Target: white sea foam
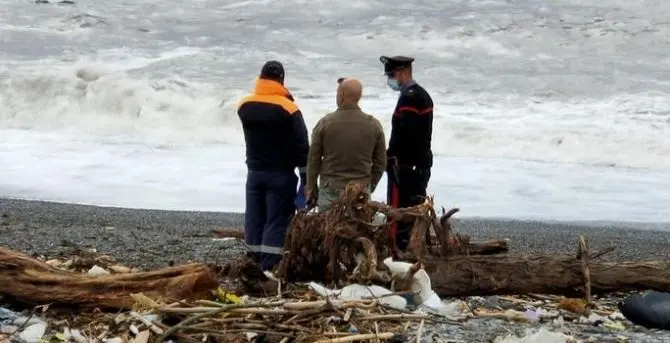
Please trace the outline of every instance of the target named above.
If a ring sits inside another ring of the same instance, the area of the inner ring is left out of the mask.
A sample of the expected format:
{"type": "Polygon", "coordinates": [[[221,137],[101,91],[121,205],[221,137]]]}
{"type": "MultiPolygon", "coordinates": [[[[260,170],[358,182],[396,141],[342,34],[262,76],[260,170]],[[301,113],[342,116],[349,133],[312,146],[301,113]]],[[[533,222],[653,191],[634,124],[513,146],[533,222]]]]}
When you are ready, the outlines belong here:
{"type": "MultiPolygon", "coordinates": [[[[433,149],[437,157],[431,189],[445,204],[463,206],[464,214],[521,216],[573,219],[610,219],[663,220],[661,205],[670,203],[670,114],[667,49],[669,33],[660,10],[641,1],[596,3],[533,1],[527,4],[498,1],[447,2],[315,1],[148,1],[129,3],[101,2],[59,6],[0,0],[8,15],[0,17],[0,33],[4,36],[0,67],[0,157],[7,162],[0,170],[0,194],[139,207],[241,210],[244,176],[243,137],[235,109],[237,101],[250,90],[262,62],[271,58],[283,61],[287,69],[287,84],[304,113],[309,128],[334,107],[335,78],[356,75],[365,85],[362,107],[382,120],[388,139],[391,113],[397,95],[385,87],[378,55],[411,54],[417,58],[415,78],[430,91],[435,103],[433,149]]],[[[384,199],[383,186],[374,196],[384,199]]]]}
{"type": "MultiPolygon", "coordinates": [[[[668,134],[668,106],[665,96],[650,94],[572,103],[516,97],[498,98],[483,95],[479,97],[461,93],[441,95],[435,95],[436,108],[433,143],[435,155],[464,157],[505,158],[548,162],[638,168],[657,170],[670,170],[670,138],[668,134]]],[[[112,135],[133,135],[145,139],[148,144],[189,144],[212,141],[243,145],[243,138],[235,110],[238,99],[250,90],[254,77],[247,79],[247,86],[227,93],[215,85],[193,82],[176,77],[160,79],[134,78],[125,71],[98,65],[39,71],[9,71],[0,83],[0,105],[3,109],[0,115],[4,128],[49,131],[58,130],[77,131],[102,137],[112,135]]],[[[332,109],[333,94],[316,94],[316,98],[301,98],[299,92],[296,97],[304,112],[308,126],[312,127],[320,117],[332,109]]],[[[393,92],[380,90],[363,101],[363,107],[383,121],[389,134],[389,115],[395,101],[393,92]]],[[[126,65],[132,69],[140,69],[161,60],[129,61],[126,65]]],[[[162,59],[172,59],[183,55],[173,54],[162,59]]]]}

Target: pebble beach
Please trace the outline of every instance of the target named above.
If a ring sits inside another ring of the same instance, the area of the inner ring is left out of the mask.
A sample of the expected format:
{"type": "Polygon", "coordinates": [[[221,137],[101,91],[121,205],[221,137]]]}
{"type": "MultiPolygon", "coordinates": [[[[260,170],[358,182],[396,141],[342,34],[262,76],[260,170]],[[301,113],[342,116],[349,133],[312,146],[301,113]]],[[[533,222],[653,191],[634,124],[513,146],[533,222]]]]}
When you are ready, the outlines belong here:
{"type": "MultiPolygon", "coordinates": [[[[210,230],[220,228],[242,228],[244,214],[234,213],[170,211],[119,208],[2,198],[0,202],[0,242],[3,246],[38,256],[57,257],[77,248],[95,248],[99,253],[109,255],[125,265],[147,269],[191,262],[227,263],[244,252],[244,247],[238,240],[217,240],[210,230]]],[[[454,228],[478,240],[501,238],[509,239],[510,253],[516,255],[575,253],[579,235],[587,236],[591,250],[601,250],[613,245],[618,248],[602,258],[612,261],[668,260],[670,253],[665,247],[670,243],[670,231],[651,228],[647,225],[637,227],[631,223],[623,223],[618,225],[592,222],[587,224],[486,219],[453,218],[454,228]]],[[[512,323],[494,319],[475,319],[463,325],[441,324],[426,327],[424,338],[437,343],[448,337],[453,342],[494,342],[496,337],[534,335],[542,325],[512,323]]],[[[566,323],[559,328],[555,325],[544,323],[544,329],[555,333],[558,329],[595,342],[669,342],[670,336],[666,333],[632,326],[624,331],[566,323]]],[[[495,297],[488,297],[484,301],[499,306],[505,301],[495,297]]],[[[614,304],[620,299],[615,298],[600,300],[614,304]]],[[[480,298],[466,300],[470,302],[483,301],[480,298]]],[[[545,335],[535,339],[548,339],[545,335]]]]}
{"type": "MultiPolygon", "coordinates": [[[[225,263],[238,256],[244,247],[235,241],[213,240],[214,236],[210,231],[219,228],[242,228],[244,215],[239,213],[172,211],[132,209],[0,198],[0,245],[32,254],[54,255],[75,247],[94,248],[101,253],[108,254],[129,265],[147,268],[163,267],[173,263],[184,263],[190,261],[225,263]]],[[[516,255],[570,253],[576,252],[579,235],[586,235],[591,251],[598,251],[614,245],[617,249],[604,256],[604,260],[617,261],[670,260],[670,225],[657,224],[654,229],[645,224],[623,223],[619,224],[591,222],[587,224],[552,222],[487,219],[460,219],[457,213],[452,220],[456,231],[470,235],[473,240],[500,239],[509,239],[510,253],[516,255]]]]}

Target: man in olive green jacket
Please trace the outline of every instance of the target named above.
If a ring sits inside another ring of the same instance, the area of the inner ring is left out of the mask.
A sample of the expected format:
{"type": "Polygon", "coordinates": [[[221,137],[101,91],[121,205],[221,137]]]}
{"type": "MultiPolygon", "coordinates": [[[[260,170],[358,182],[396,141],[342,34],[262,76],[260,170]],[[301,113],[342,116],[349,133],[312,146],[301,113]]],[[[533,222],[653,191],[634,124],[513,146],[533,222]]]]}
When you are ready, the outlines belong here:
{"type": "Polygon", "coordinates": [[[379,120],[361,110],[358,103],[362,95],[362,86],[359,80],[349,78],[338,80],[339,85],[337,91],[337,111],[328,114],[319,120],[313,129],[308,158],[306,191],[308,204],[317,204],[319,211],[325,211],[331,208],[333,202],[339,198],[347,183],[352,181],[359,182],[367,186],[371,192],[375,190],[386,168],[386,148],[385,137],[382,126],[379,120]]]}

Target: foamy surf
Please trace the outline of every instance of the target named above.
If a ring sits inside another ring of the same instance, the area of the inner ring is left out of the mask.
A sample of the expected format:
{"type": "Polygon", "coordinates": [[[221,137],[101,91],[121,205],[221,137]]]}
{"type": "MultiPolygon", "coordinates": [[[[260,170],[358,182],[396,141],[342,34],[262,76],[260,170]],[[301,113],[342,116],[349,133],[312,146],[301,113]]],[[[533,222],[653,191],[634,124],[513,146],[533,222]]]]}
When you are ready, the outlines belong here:
{"type": "MultiPolygon", "coordinates": [[[[238,99],[251,90],[254,76],[249,77],[246,88],[225,91],[215,84],[189,81],[179,77],[156,79],[134,77],[131,73],[172,58],[196,53],[182,52],[150,61],[129,63],[129,72],[102,65],[84,65],[52,71],[5,71],[6,77],[0,83],[0,102],[3,127],[9,129],[79,131],[86,134],[146,137],[148,144],[192,144],[215,141],[241,146],[243,139],[235,110],[238,99]]],[[[496,158],[656,170],[670,170],[670,139],[667,135],[668,118],[663,97],[652,95],[579,102],[571,104],[548,99],[543,101],[508,97],[505,101],[496,101],[494,96],[467,99],[465,94],[441,95],[437,92],[433,139],[434,153],[439,156],[496,158]]],[[[300,91],[295,94],[310,130],[319,118],[333,109],[331,94],[302,98],[300,91]]],[[[394,102],[394,93],[379,90],[362,101],[364,108],[378,117],[385,125],[387,137],[390,133],[388,114],[394,102]]]]}
{"type": "MultiPolygon", "coordinates": [[[[377,57],[382,54],[409,54],[417,57],[415,78],[429,90],[435,102],[433,145],[436,159],[430,190],[442,204],[469,208],[463,215],[575,219],[631,219],[648,221],[665,219],[663,204],[669,203],[670,143],[666,45],[668,34],[661,8],[634,2],[593,5],[579,3],[482,1],[474,3],[375,1],[204,1],[190,2],[83,2],[70,6],[37,5],[29,1],[0,0],[8,15],[0,18],[5,55],[0,56],[0,158],[11,163],[0,169],[0,195],[135,207],[239,210],[243,201],[244,160],[243,137],[235,109],[238,99],[251,90],[260,65],[267,59],[281,59],[287,68],[287,84],[295,96],[310,129],[326,113],[334,109],[335,78],[355,75],[365,84],[363,107],[382,121],[388,139],[391,113],[397,94],[386,88],[377,57]],[[309,18],[277,15],[299,7],[309,18]]],[[[384,200],[384,186],[374,196],[384,200]]]]}

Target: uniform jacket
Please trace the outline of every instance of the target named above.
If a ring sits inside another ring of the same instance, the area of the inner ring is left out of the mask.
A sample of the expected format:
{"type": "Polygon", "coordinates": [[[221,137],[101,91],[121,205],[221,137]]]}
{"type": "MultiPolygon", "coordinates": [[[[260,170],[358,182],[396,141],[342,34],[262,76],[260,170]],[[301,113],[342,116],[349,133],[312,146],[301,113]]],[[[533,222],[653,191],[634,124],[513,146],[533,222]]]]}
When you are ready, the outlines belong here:
{"type": "Polygon", "coordinates": [[[306,165],[309,146],[307,129],[301,112],[288,91],[281,83],[264,79],[258,79],[253,93],[243,98],[239,104],[237,113],[242,123],[246,145],[246,164],[250,170],[261,171],[293,171],[297,166],[303,173],[306,165]]]}
{"type": "Polygon", "coordinates": [[[433,156],[431,147],[433,115],[433,102],[426,90],[415,82],[411,82],[408,86],[403,87],[395,109],[392,120],[391,136],[387,153],[388,157],[397,157],[397,163],[402,166],[410,166],[424,169],[432,167],[433,161],[433,156]]]}
{"type": "Polygon", "coordinates": [[[320,187],[328,187],[336,189],[344,189],[347,183],[351,181],[357,181],[369,186],[373,192],[383,174],[386,167],[385,140],[383,129],[379,120],[370,115],[363,112],[358,105],[345,105],[320,119],[313,129],[307,171],[307,192],[311,191],[317,187],[317,177],[320,177],[320,187]]]}

